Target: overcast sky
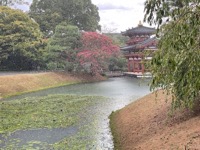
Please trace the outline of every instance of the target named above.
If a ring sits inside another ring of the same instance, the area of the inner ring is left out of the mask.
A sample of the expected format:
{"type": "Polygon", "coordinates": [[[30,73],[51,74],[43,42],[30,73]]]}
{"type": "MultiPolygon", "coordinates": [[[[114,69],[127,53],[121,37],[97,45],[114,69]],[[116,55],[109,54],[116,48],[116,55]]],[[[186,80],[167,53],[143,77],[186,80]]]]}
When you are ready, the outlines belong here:
{"type": "MultiPolygon", "coordinates": [[[[96,5],[99,9],[99,14],[101,19],[100,22],[102,29],[105,29],[105,27],[110,30],[117,29],[114,31],[119,32],[124,31],[127,29],[137,26],[140,20],[143,21],[144,13],[144,2],[147,0],[92,0],[92,3],[96,5]]],[[[24,6],[23,9],[28,10],[28,6],[24,6]]],[[[25,0],[30,2],[33,0],[25,0]]],[[[147,25],[148,27],[148,24],[144,24],[147,25]]]]}
{"type": "MultiPolygon", "coordinates": [[[[127,29],[137,26],[140,20],[143,21],[144,15],[144,2],[147,0],[92,0],[93,4],[97,5],[99,9],[99,14],[101,18],[100,24],[102,25],[102,28],[103,30],[105,25],[108,29],[117,29],[117,32],[125,31],[127,29]]],[[[149,24],[144,24],[147,25],[149,24]]]]}

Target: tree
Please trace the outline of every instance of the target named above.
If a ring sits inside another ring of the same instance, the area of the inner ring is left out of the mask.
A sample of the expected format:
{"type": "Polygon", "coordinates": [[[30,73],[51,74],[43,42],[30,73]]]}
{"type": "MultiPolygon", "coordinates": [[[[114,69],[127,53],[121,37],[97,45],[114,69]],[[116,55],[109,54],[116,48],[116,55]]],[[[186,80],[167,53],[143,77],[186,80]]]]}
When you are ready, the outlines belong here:
{"type": "Polygon", "coordinates": [[[119,53],[115,55],[111,57],[110,56],[109,63],[109,71],[125,71],[126,69],[127,60],[126,59],[121,53],[119,53]]]}
{"type": "Polygon", "coordinates": [[[108,25],[104,25],[101,27],[101,31],[104,33],[116,33],[117,29],[118,28],[113,28],[106,26],[108,25]]]}
{"type": "Polygon", "coordinates": [[[30,12],[29,15],[36,20],[39,24],[42,32],[47,36],[52,32],[54,32],[56,25],[57,25],[62,22],[66,22],[69,24],[77,26],[81,30],[89,31],[93,31],[100,30],[100,26],[99,24],[100,18],[98,12],[98,8],[93,4],[92,4],[91,0],[33,0],[33,2],[30,8],[30,12]]]}
{"type": "Polygon", "coordinates": [[[156,0],[151,0],[145,2],[146,17],[147,21],[151,23],[157,23],[159,27],[158,37],[160,38],[159,43],[159,49],[152,60],[152,68],[153,78],[151,86],[153,89],[160,88],[165,89],[173,94],[172,108],[174,109],[180,107],[192,108],[197,105],[200,101],[199,97],[200,87],[200,47],[199,43],[200,39],[200,0],[181,0],[173,1],[176,3],[171,3],[171,0],[166,1],[156,0]],[[163,24],[163,19],[165,21],[163,24]]]}
{"type": "Polygon", "coordinates": [[[0,10],[0,64],[1,68],[12,70],[29,70],[37,68],[37,66],[41,66],[42,64],[42,58],[44,51],[43,49],[45,45],[43,42],[42,37],[42,33],[40,32],[38,24],[36,23],[30,18],[26,14],[19,10],[14,10],[10,8],[1,5],[0,10]]]}
{"type": "Polygon", "coordinates": [[[120,33],[104,33],[105,35],[112,39],[113,43],[119,46],[125,46],[129,38],[126,36],[124,36],[120,33]]]}
{"type": "MultiPolygon", "coordinates": [[[[180,14],[179,10],[185,6],[188,6],[190,2],[190,0],[147,0],[145,3],[145,9],[146,15],[145,13],[144,21],[147,21],[151,24],[149,25],[156,24],[157,24],[159,30],[160,25],[164,22],[168,22],[172,20],[176,19],[177,15],[178,12],[180,16],[180,14]]],[[[193,0],[195,1],[197,0],[193,0]]]]}
{"type": "Polygon", "coordinates": [[[48,54],[46,58],[48,63],[48,68],[51,69],[64,69],[68,71],[72,71],[72,70],[76,69],[77,65],[78,64],[76,59],[77,51],[77,50],[80,45],[80,33],[78,27],[70,25],[65,24],[67,23],[62,23],[58,25],[57,24],[55,31],[55,33],[49,40],[47,48],[48,54]]]}
{"type": "Polygon", "coordinates": [[[81,39],[82,46],[80,47],[78,55],[80,63],[83,66],[89,64],[90,66],[90,70],[92,74],[97,74],[102,72],[102,71],[107,69],[108,67],[109,58],[119,52],[119,47],[113,44],[112,40],[108,37],[104,35],[94,32],[83,32],[81,39]]]}

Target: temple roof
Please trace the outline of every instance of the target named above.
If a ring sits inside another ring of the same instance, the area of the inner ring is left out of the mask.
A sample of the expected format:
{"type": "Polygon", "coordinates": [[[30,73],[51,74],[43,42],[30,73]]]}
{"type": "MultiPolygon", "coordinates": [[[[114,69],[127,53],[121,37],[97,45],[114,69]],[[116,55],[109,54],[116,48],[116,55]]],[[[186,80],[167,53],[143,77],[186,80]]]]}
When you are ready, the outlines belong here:
{"type": "Polygon", "coordinates": [[[144,41],[134,45],[127,46],[120,48],[122,51],[128,51],[132,50],[137,51],[141,49],[143,49],[147,46],[151,44],[152,42],[157,41],[156,37],[151,37],[153,38],[150,38],[144,41]]]}
{"type": "Polygon", "coordinates": [[[122,35],[129,36],[129,37],[133,36],[142,35],[151,35],[155,33],[156,31],[156,29],[154,28],[152,28],[144,26],[140,23],[139,24],[137,27],[129,29],[123,32],[122,31],[122,35]]]}

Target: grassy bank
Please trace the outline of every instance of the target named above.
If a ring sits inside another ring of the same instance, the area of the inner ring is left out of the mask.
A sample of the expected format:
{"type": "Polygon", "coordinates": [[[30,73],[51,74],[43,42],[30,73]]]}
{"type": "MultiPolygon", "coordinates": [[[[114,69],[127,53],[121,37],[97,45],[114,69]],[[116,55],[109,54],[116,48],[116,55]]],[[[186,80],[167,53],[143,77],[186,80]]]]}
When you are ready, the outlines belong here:
{"type": "Polygon", "coordinates": [[[24,74],[14,75],[4,76],[0,76],[0,98],[8,97],[13,95],[17,95],[28,92],[40,90],[49,88],[54,87],[65,85],[80,83],[85,82],[91,82],[98,81],[106,79],[100,76],[92,76],[84,74],[77,74],[79,75],[70,74],[62,72],[49,72],[47,73],[42,73],[24,74]]]}
{"type": "Polygon", "coordinates": [[[115,149],[120,150],[145,149],[164,149],[168,150],[191,149],[200,149],[200,116],[199,112],[191,112],[187,110],[177,110],[172,117],[169,116],[170,104],[170,97],[167,103],[166,100],[166,96],[163,91],[159,91],[157,96],[153,93],[146,96],[130,104],[124,108],[111,114],[110,118],[111,118],[110,124],[112,131],[114,137],[115,149]]]}

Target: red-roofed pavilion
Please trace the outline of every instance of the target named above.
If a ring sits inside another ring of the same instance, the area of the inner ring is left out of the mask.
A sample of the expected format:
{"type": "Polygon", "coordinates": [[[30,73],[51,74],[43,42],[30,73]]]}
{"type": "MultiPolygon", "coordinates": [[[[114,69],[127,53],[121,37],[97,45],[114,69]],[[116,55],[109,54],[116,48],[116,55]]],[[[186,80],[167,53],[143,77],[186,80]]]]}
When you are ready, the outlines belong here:
{"type": "Polygon", "coordinates": [[[127,41],[127,46],[123,47],[121,47],[121,50],[125,57],[127,58],[128,62],[128,72],[132,72],[138,74],[145,74],[143,73],[150,71],[146,68],[145,67],[145,61],[149,60],[152,58],[152,54],[156,49],[157,51],[157,45],[158,41],[154,35],[155,35],[156,29],[154,28],[146,27],[141,24],[141,21],[138,26],[134,28],[126,30],[125,32],[122,32],[122,35],[127,36],[130,38],[128,42],[127,41]],[[147,54],[149,55],[144,55],[147,54]]]}

